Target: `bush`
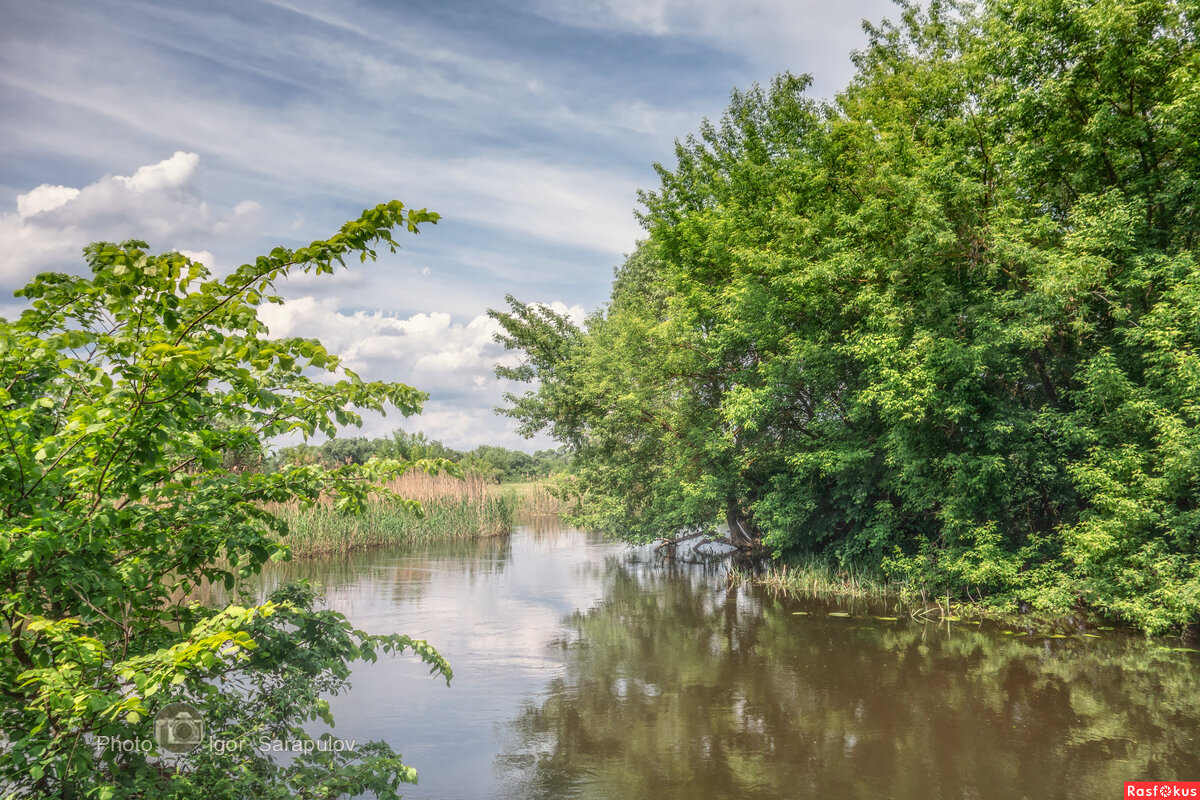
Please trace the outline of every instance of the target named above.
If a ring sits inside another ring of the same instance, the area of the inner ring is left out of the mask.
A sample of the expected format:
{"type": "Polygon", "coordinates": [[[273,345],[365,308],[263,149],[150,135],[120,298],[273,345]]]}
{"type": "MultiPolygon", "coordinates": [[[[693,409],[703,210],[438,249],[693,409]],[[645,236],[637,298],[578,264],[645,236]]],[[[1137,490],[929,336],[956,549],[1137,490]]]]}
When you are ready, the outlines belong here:
{"type": "Polygon", "coordinates": [[[187,599],[205,581],[230,586],[288,550],[275,540],[287,530],[267,504],[330,498],[339,509],[353,512],[384,481],[414,466],[398,460],[335,467],[293,466],[274,473],[230,468],[270,437],[292,432],[329,434],[359,420],[356,409],[418,411],[425,395],[405,385],[362,381],[313,339],[270,339],[256,312],[277,282],[297,270],[326,275],[349,254],[372,259],[379,244],[395,249],[392,228],[436,221],[436,215],[392,202],[367,211],[330,238],[293,251],[279,248],[219,280],[179,253],[151,255],[140,241],[86,247],[90,278],[44,273],[19,292],[32,306],[15,322],[0,320],[0,668],[0,730],[4,730],[0,785],[24,797],[284,797],[298,791],[325,796],[373,791],[388,798],[415,775],[384,742],[350,753],[320,752],[278,765],[255,748],[221,752],[207,742],[172,763],[157,750],[104,748],[103,741],[146,742],[155,710],[177,700],[194,704],[218,737],[307,739],[302,723],[329,716],[322,694],[344,688],[350,661],[410,650],[449,681],[451,668],[428,644],[399,635],[376,636],[354,630],[342,615],[315,609],[311,590],[288,588],[260,605],[205,608],[187,599]],[[311,376],[333,372],[328,383],[311,376]]]}

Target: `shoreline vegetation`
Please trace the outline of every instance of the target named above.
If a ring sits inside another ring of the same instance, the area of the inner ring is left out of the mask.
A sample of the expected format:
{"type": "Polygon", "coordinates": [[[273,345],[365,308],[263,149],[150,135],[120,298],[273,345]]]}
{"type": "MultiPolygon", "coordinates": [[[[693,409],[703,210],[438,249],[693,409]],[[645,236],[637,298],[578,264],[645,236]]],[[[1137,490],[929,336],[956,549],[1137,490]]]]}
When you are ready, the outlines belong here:
{"type": "Polygon", "coordinates": [[[980,632],[1042,640],[1099,640],[1111,637],[1144,640],[1155,644],[1160,652],[1200,654],[1194,629],[1185,629],[1181,635],[1167,634],[1150,635],[1135,627],[1105,618],[1089,610],[1081,610],[1069,615],[1047,615],[1032,611],[1016,613],[987,605],[987,600],[961,601],[955,598],[923,596],[910,588],[860,573],[850,574],[831,569],[827,563],[817,562],[773,568],[757,574],[736,568],[730,570],[728,579],[731,586],[746,582],[768,589],[774,595],[797,601],[820,602],[822,606],[808,605],[806,609],[791,612],[794,616],[839,618],[851,623],[857,621],[945,625],[947,629],[980,632]]]}
{"type": "MultiPolygon", "coordinates": [[[[827,616],[945,623],[995,627],[1007,635],[1059,638],[1098,636],[1113,633],[1163,640],[1175,640],[1191,644],[1199,638],[1194,627],[1185,628],[1179,635],[1146,636],[1145,632],[1098,613],[1093,609],[1080,609],[1068,614],[1045,614],[1030,608],[1013,610],[1000,607],[985,594],[966,591],[967,601],[953,594],[933,596],[909,584],[892,579],[866,568],[851,566],[843,568],[817,555],[755,570],[732,565],[727,576],[730,586],[749,583],[791,599],[825,600],[837,605],[839,610],[826,612],[827,616]],[[861,613],[841,611],[841,606],[865,604],[867,609],[861,613]]],[[[1200,651],[1192,647],[1170,647],[1174,651],[1196,653],[1200,651]]],[[[815,612],[795,612],[801,615],[820,615],[815,612]]]]}
{"type": "Polygon", "coordinates": [[[403,498],[420,501],[424,512],[421,516],[383,498],[369,498],[361,515],[341,512],[325,501],[306,508],[297,503],[271,507],[270,511],[288,523],[288,533],[278,540],[290,548],[293,559],[318,558],[401,544],[501,536],[511,533],[516,517],[557,517],[562,509],[562,503],[541,480],[496,483],[472,472],[461,479],[445,474],[432,475],[422,472],[409,472],[387,483],[385,487],[403,498]]]}
{"type": "Polygon", "coordinates": [[[502,410],[525,436],[543,433],[572,447],[571,469],[583,502],[574,523],[640,542],[722,524],[739,548],[767,547],[781,562],[813,555],[837,565],[862,564],[931,596],[1055,617],[1094,612],[1154,634],[1194,632],[1200,621],[1200,279],[1198,124],[1200,21],[1194,6],[1174,0],[1103,4],[995,0],[987,3],[906,3],[898,21],[866,26],[870,43],[853,55],[856,76],[830,101],[812,96],[810,76],[782,72],[767,84],[733,91],[727,111],[676,142],[674,161],[655,165],[660,183],[639,194],[645,236],[616,270],[609,299],[581,323],[533,298],[506,297],[506,307],[488,309],[515,360],[496,367],[496,376],[527,385],[502,410]]]}
{"type": "Polygon", "coordinates": [[[500,492],[480,475],[470,474],[461,479],[446,474],[430,475],[423,472],[409,472],[388,482],[385,487],[404,498],[420,501],[424,513],[419,515],[400,505],[381,498],[369,498],[361,515],[340,512],[329,503],[322,502],[305,508],[296,502],[270,509],[288,524],[288,534],[279,540],[289,547],[293,558],[300,559],[334,555],[398,544],[466,538],[480,538],[505,535],[511,532],[514,514],[521,500],[515,492],[500,492]]]}

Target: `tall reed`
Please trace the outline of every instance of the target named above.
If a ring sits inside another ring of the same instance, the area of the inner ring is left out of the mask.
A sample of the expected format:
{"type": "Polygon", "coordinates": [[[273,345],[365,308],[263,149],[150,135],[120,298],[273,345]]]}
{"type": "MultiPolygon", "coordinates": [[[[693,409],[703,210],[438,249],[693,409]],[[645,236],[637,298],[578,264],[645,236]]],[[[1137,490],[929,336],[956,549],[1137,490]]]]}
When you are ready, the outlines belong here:
{"type": "Polygon", "coordinates": [[[802,594],[833,595],[847,597],[898,597],[906,595],[906,587],[881,577],[877,573],[850,565],[842,567],[820,557],[806,557],[781,565],[773,566],[763,573],[752,576],[738,573],[738,578],[751,580],[774,590],[790,594],[802,594]]]}
{"type": "Polygon", "coordinates": [[[522,514],[532,517],[557,517],[566,510],[566,504],[552,489],[546,481],[540,480],[520,485],[521,489],[518,495],[519,499],[519,508],[522,514]]]}
{"type": "Polygon", "coordinates": [[[379,498],[371,498],[364,513],[356,515],[341,513],[327,503],[319,503],[306,509],[294,504],[273,507],[272,511],[287,522],[290,532],[283,540],[290,548],[294,557],[299,558],[346,553],[352,551],[400,543],[503,535],[511,531],[515,502],[512,497],[489,494],[486,482],[477,475],[462,480],[446,475],[431,475],[421,472],[410,472],[388,483],[387,487],[401,496],[420,501],[425,512],[422,517],[379,498]]]}

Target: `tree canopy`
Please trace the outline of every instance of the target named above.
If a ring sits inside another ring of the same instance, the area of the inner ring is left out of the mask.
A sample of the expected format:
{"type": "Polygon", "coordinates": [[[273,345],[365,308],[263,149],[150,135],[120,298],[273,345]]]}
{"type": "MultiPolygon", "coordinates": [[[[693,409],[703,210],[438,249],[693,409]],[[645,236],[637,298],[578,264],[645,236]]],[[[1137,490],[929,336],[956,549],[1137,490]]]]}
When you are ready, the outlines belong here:
{"type": "Polygon", "coordinates": [[[783,73],[768,85],[735,92],[723,117],[677,143],[674,166],[656,165],[661,186],[641,194],[646,239],[617,271],[609,303],[579,327],[545,307],[510,299],[510,309],[491,312],[506,329],[500,340],[525,354],[524,363],[501,374],[538,383],[506,409],[531,433],[543,429],[577,449],[585,522],[640,540],[725,521],[737,542],[762,541],[780,554],[816,553],[887,570],[917,586],[1062,613],[1083,603],[1158,633],[1200,619],[1200,279],[1196,258],[1200,125],[1196,3],[1173,0],[1080,3],[1046,0],[933,2],[923,8],[902,2],[899,21],[868,27],[870,46],[855,55],[856,75],[830,103],[807,97],[808,78],[783,73]]]}
{"type": "Polygon", "coordinates": [[[372,791],[386,798],[416,775],[386,743],[307,753],[285,764],[259,749],[261,740],[311,741],[304,723],[330,719],[326,695],[345,688],[351,661],[411,650],[448,681],[451,668],[427,643],[401,635],[372,635],[354,629],[341,614],[316,608],[312,589],[291,586],[256,604],[202,605],[194,593],[205,586],[230,587],[288,552],[275,536],[287,532],[269,504],[331,497],[345,511],[355,511],[382,480],[413,467],[440,470],[446,462],[385,460],[328,469],[312,463],[269,472],[228,468],[231,454],[258,450],[261,441],[290,432],[331,434],[366,410],[418,412],[426,395],[404,384],[362,381],[314,339],[271,339],[256,313],[262,302],[280,302],[273,285],[298,271],[328,275],[348,257],[375,258],[377,247],[397,248],[391,231],[436,222],[438,215],[392,202],[365,211],[330,238],[295,250],[278,248],[220,279],[180,253],[150,254],[144,242],[98,243],[85,248],[91,275],[42,274],[17,293],[31,305],[15,322],[0,320],[0,726],[0,786],[18,796],[119,798],[330,797],[372,791]],[[202,712],[209,736],[197,749],[173,760],[149,745],[151,715],[174,701],[187,701],[202,712]],[[118,740],[134,747],[104,746],[118,740]]]}

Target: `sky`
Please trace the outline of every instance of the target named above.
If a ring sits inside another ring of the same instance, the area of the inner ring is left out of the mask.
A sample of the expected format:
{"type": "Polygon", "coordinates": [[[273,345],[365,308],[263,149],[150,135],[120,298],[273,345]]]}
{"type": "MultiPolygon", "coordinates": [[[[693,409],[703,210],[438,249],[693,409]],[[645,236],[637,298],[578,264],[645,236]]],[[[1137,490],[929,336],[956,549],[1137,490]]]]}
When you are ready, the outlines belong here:
{"type": "Polygon", "coordinates": [[[521,439],[512,420],[494,413],[506,388],[491,369],[517,358],[492,340],[498,327],[484,312],[505,306],[506,293],[582,318],[605,303],[614,270],[643,234],[635,217],[638,189],[656,189],[655,161],[671,167],[675,142],[721,115],[734,88],[747,88],[785,70],[813,76],[812,96],[830,98],[852,78],[850,52],[866,44],[861,21],[898,16],[889,0],[370,0],[201,0],[189,3],[86,0],[0,0],[0,316],[14,317],[22,307],[12,293],[40,271],[84,272],[80,249],[90,241],[146,240],[154,251],[179,250],[221,274],[278,245],[296,247],[328,236],[367,207],[393,199],[438,212],[443,220],[414,237],[403,233],[400,253],[326,277],[299,276],[279,286],[288,303],[263,309],[272,335],[316,337],[365,379],[405,382],[431,394],[420,417],[372,416],[343,435],[385,436],[400,426],[466,450],[485,443],[531,450],[554,445],[548,438],[521,439]]]}

